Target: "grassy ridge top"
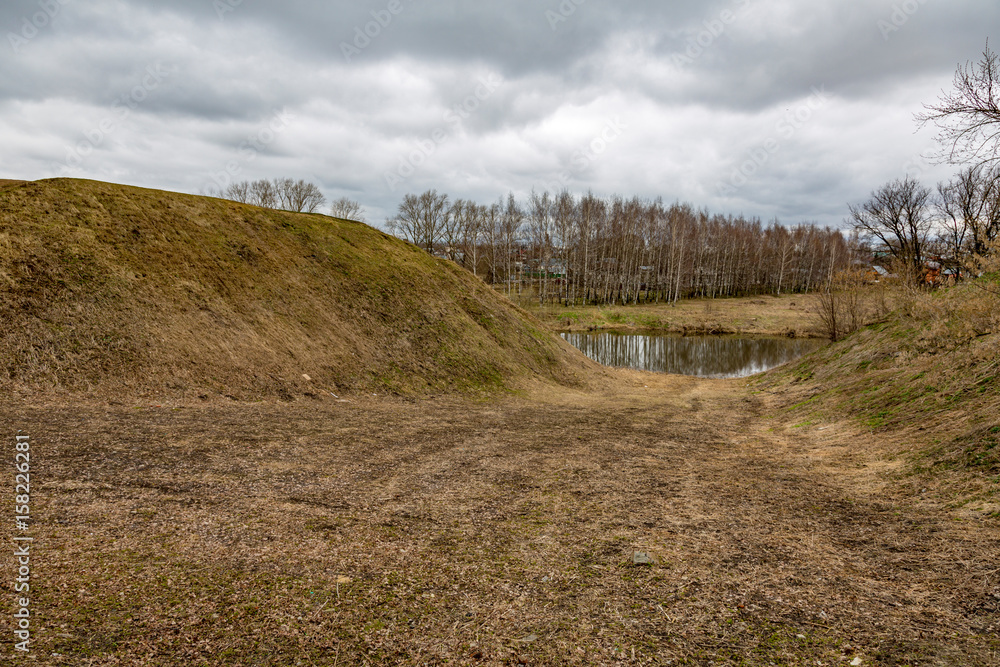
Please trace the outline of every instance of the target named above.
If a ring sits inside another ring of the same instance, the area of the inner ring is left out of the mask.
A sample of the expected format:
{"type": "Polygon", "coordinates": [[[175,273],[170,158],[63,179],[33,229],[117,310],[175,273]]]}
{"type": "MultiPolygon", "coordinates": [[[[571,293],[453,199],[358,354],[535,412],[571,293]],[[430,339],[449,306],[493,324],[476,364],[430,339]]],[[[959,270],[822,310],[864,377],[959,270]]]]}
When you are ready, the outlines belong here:
{"type": "Polygon", "coordinates": [[[181,395],[225,394],[244,397],[378,390],[410,394],[510,388],[529,376],[562,383],[579,383],[591,367],[582,357],[480,281],[457,267],[363,224],[321,216],[267,210],[223,200],[72,179],[0,183],[0,315],[6,323],[0,340],[0,389],[128,390],[181,395]]]}

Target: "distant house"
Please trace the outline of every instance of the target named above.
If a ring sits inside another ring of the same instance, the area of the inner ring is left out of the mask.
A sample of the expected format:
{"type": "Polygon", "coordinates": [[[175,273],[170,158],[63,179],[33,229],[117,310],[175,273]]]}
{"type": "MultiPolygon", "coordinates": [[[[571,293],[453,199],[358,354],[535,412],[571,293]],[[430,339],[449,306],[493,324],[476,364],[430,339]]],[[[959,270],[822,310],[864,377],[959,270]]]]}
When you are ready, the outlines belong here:
{"type": "Polygon", "coordinates": [[[937,261],[926,261],[924,267],[924,282],[928,285],[936,285],[940,284],[941,278],[942,264],[937,261]]]}
{"type": "Polygon", "coordinates": [[[891,274],[887,269],[879,265],[872,265],[865,271],[864,278],[865,283],[873,284],[878,283],[883,280],[895,278],[895,274],[891,274]]]}
{"type": "Polygon", "coordinates": [[[941,273],[941,279],[943,284],[949,285],[953,285],[963,278],[961,269],[955,268],[949,268],[943,270],[941,273]]]}

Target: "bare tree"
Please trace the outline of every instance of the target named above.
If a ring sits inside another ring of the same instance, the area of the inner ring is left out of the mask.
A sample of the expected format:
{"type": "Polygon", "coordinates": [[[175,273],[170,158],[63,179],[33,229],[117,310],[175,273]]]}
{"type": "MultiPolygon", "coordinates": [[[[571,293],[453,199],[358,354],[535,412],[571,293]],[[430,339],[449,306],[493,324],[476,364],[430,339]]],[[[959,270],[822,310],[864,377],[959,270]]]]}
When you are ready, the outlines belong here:
{"type": "Polygon", "coordinates": [[[877,306],[873,307],[870,302],[875,295],[865,288],[865,277],[863,271],[855,270],[840,271],[830,282],[826,289],[820,292],[820,296],[814,307],[814,312],[818,315],[822,329],[832,342],[836,342],[842,338],[857,331],[885,314],[877,306]]]}
{"type": "Polygon", "coordinates": [[[224,191],[223,196],[228,199],[242,203],[251,203],[250,181],[241,181],[229,185],[224,191]]]}
{"type": "Polygon", "coordinates": [[[541,306],[548,298],[548,278],[553,249],[553,203],[551,194],[547,191],[540,195],[532,189],[529,199],[529,209],[528,220],[533,257],[535,265],[534,271],[538,276],[538,299],[541,306]]]}
{"type": "Polygon", "coordinates": [[[479,205],[473,202],[466,202],[459,224],[460,232],[460,244],[462,252],[462,265],[472,271],[474,275],[478,276],[478,269],[480,253],[480,247],[484,234],[484,229],[488,215],[488,207],[479,205]]]}
{"type": "Polygon", "coordinates": [[[333,202],[331,208],[331,215],[337,218],[361,222],[365,222],[364,210],[360,203],[346,197],[341,197],[333,202]]]}
{"type": "Polygon", "coordinates": [[[289,178],[275,180],[274,184],[277,191],[279,201],[283,209],[294,212],[315,213],[326,201],[318,187],[314,184],[306,182],[302,179],[295,181],[289,178]]]}
{"type": "Polygon", "coordinates": [[[265,179],[261,179],[250,183],[249,203],[266,208],[277,208],[279,204],[279,197],[274,182],[265,179]]]}
{"type": "Polygon", "coordinates": [[[569,270],[573,264],[574,254],[573,233],[575,229],[575,219],[577,211],[575,199],[568,190],[563,189],[556,197],[553,203],[552,212],[554,216],[555,239],[558,244],[558,251],[562,258],[561,271],[562,276],[561,281],[562,286],[560,298],[568,305],[570,296],[569,287],[569,270]]]}
{"type": "Polygon", "coordinates": [[[588,191],[587,195],[582,198],[579,205],[579,214],[576,219],[577,223],[577,239],[581,246],[579,255],[582,263],[581,270],[581,286],[583,297],[583,303],[585,306],[590,298],[592,260],[591,255],[591,245],[595,235],[595,231],[598,225],[598,219],[604,216],[605,208],[603,200],[593,195],[592,191],[588,191]]]}
{"type": "Polygon", "coordinates": [[[910,280],[917,281],[922,277],[924,268],[924,253],[932,225],[929,209],[931,191],[909,176],[901,180],[897,179],[872,192],[869,200],[859,205],[849,205],[852,225],[862,236],[872,241],[878,250],[888,253],[910,271],[910,280]]]}
{"type": "Polygon", "coordinates": [[[444,227],[449,217],[448,194],[439,195],[436,190],[430,190],[420,195],[407,194],[399,207],[397,215],[387,221],[390,231],[433,254],[435,245],[441,240],[444,227]]]}
{"type": "Polygon", "coordinates": [[[503,245],[501,224],[502,198],[499,203],[495,203],[482,207],[481,236],[486,246],[486,260],[488,264],[489,274],[487,280],[493,284],[498,284],[505,267],[505,261],[503,257],[503,245]]]}
{"type": "Polygon", "coordinates": [[[982,165],[965,168],[951,182],[939,184],[937,206],[939,216],[943,222],[945,234],[943,239],[959,264],[964,263],[964,258],[969,255],[986,255],[992,241],[1000,235],[1000,167],[988,168],[982,165]]]}
{"type": "MultiPolygon", "coordinates": [[[[523,268],[523,264],[517,256],[518,250],[518,244],[525,220],[525,214],[523,209],[518,203],[513,193],[508,193],[506,203],[503,207],[501,217],[501,236],[506,264],[507,292],[509,297],[512,292],[510,282],[514,275],[514,269],[519,266],[523,268]]],[[[522,282],[519,276],[518,285],[522,282]]]]}
{"type": "Polygon", "coordinates": [[[986,44],[981,60],[976,63],[968,62],[957,70],[954,79],[954,90],[948,93],[943,92],[936,104],[925,105],[926,111],[916,116],[921,126],[931,123],[939,129],[938,140],[942,147],[941,160],[955,164],[967,163],[982,164],[1000,160],[1000,58],[986,44]]]}
{"type": "Polygon", "coordinates": [[[451,261],[456,261],[460,247],[467,211],[471,212],[476,203],[457,198],[451,206],[442,221],[442,239],[445,245],[445,251],[451,261]]]}

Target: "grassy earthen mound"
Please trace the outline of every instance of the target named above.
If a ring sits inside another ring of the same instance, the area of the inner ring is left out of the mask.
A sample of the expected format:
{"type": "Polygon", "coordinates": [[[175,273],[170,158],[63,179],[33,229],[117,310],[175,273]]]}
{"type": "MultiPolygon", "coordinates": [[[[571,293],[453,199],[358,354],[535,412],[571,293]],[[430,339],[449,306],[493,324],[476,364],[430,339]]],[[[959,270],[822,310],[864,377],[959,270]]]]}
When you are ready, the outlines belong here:
{"type": "Polygon", "coordinates": [[[888,456],[896,456],[903,462],[902,477],[920,496],[1000,517],[1000,285],[992,277],[933,292],[901,290],[892,299],[895,310],[878,322],[784,370],[763,379],[763,384],[787,393],[785,400],[804,426],[849,417],[878,435],[888,456]]]}
{"type": "Polygon", "coordinates": [[[81,180],[57,179],[34,182],[10,181],[0,184],[0,316],[5,324],[0,339],[0,391],[118,392],[185,397],[227,395],[242,399],[375,391],[409,394],[510,389],[531,378],[566,384],[582,382],[594,366],[524,313],[467,272],[366,225],[328,217],[269,210],[222,200],[81,180]]]}

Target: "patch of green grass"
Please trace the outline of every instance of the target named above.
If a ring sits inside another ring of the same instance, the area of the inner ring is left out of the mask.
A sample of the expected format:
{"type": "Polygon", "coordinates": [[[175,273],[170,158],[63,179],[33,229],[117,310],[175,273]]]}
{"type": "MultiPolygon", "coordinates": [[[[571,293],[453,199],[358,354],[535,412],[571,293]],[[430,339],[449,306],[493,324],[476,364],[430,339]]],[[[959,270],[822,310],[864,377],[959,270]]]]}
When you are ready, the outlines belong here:
{"type": "Polygon", "coordinates": [[[787,408],[792,411],[814,404],[818,403],[823,395],[824,394],[818,394],[810,398],[795,404],[787,408]]]}
{"type": "Polygon", "coordinates": [[[864,421],[865,425],[872,430],[879,430],[885,428],[889,422],[889,420],[892,415],[892,411],[887,409],[883,409],[868,417],[864,421]]]}

